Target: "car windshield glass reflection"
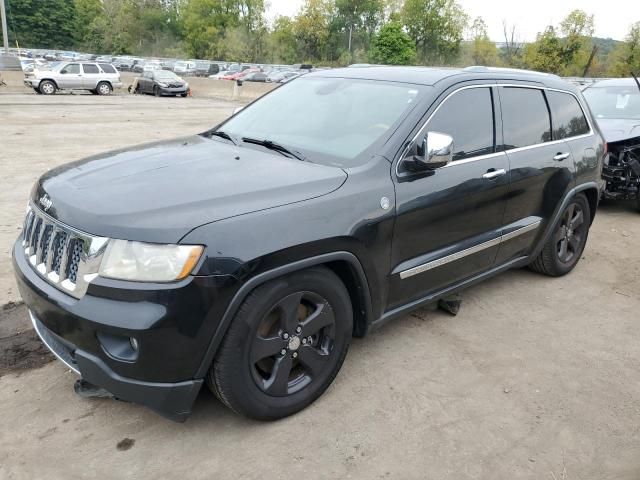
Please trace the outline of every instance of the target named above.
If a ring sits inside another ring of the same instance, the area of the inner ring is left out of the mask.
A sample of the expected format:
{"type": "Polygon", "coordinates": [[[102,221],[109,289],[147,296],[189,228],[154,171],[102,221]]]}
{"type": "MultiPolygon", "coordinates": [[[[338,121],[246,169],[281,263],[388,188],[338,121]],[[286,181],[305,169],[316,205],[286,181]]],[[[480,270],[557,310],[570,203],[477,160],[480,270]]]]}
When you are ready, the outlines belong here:
{"type": "Polygon", "coordinates": [[[622,86],[620,87],[596,88],[588,88],[583,93],[592,111],[597,118],[623,119],[640,119],[640,90],[635,86],[626,87],[622,86]]]}
{"type": "Polygon", "coordinates": [[[335,165],[343,167],[357,164],[359,155],[369,148],[403,118],[407,112],[415,106],[417,97],[430,87],[388,82],[333,78],[301,78],[280,89],[276,90],[229,120],[221,128],[234,137],[246,137],[269,140],[302,152],[310,161],[335,165]]]}

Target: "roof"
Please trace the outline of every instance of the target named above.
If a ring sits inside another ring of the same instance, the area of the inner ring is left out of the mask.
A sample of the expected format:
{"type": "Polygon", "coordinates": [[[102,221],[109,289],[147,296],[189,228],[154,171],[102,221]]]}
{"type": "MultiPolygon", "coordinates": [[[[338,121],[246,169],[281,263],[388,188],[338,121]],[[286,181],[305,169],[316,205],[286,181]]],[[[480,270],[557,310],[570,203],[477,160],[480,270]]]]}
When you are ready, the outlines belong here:
{"type": "Polygon", "coordinates": [[[617,87],[628,87],[633,86],[637,87],[636,81],[632,78],[618,78],[616,79],[600,80],[589,86],[588,88],[596,88],[617,87]]]}
{"type": "Polygon", "coordinates": [[[475,66],[463,68],[434,67],[393,66],[365,65],[360,64],[352,67],[313,72],[307,75],[323,77],[363,79],[399,82],[433,86],[442,81],[455,77],[459,81],[484,79],[507,80],[517,80],[535,82],[551,87],[567,88],[568,84],[556,75],[527,70],[475,66]]]}

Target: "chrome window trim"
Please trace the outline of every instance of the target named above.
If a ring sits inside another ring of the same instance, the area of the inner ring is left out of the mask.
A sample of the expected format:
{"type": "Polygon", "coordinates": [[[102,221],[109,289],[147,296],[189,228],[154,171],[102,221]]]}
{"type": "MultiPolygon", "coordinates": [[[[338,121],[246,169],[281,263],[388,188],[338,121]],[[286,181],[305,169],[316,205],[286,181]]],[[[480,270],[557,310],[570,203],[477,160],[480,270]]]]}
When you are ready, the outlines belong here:
{"type": "Polygon", "coordinates": [[[403,150],[396,164],[395,170],[396,176],[400,176],[399,167],[411,147],[424,132],[432,118],[449,98],[459,92],[467,89],[478,88],[507,87],[525,88],[541,90],[554,91],[572,95],[578,103],[586,120],[589,127],[589,132],[587,133],[548,142],[544,142],[494,153],[471,157],[451,162],[442,168],[483,160],[490,158],[499,156],[500,154],[515,153],[526,150],[548,145],[552,145],[571,140],[575,140],[589,137],[594,135],[593,127],[590,118],[585,112],[585,108],[578,96],[573,92],[566,90],[543,86],[521,84],[505,83],[495,83],[491,84],[487,84],[467,85],[459,88],[449,93],[429,116],[420,129],[403,150]]]}
{"type": "Polygon", "coordinates": [[[537,221],[496,238],[469,248],[445,256],[403,271],[399,272],[400,278],[405,279],[410,277],[461,259],[473,254],[478,253],[484,250],[503,243],[524,234],[537,229],[540,225],[542,221],[537,221]]]}

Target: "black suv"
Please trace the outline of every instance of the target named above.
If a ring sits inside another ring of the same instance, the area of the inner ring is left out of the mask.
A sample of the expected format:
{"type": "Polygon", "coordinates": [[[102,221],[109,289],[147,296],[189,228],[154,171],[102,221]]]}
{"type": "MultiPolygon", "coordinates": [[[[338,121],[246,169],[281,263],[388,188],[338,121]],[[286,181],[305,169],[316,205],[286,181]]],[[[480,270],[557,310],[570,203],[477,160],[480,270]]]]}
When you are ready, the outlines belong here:
{"type": "Polygon", "coordinates": [[[221,401],[235,411],[258,419],[276,419],[301,410],[321,395],[339,371],[353,336],[361,337],[383,323],[510,268],[527,266],[552,277],[568,273],[580,259],[598,203],[604,143],[577,89],[552,75],[477,67],[459,70],[419,68],[368,67],[310,73],[269,93],[213,129],[198,135],[99,155],[49,171],[34,185],[22,233],[13,250],[13,262],[21,293],[40,338],[70,368],[119,399],[142,403],[173,419],[185,420],[203,383],[207,383],[221,401]]]}

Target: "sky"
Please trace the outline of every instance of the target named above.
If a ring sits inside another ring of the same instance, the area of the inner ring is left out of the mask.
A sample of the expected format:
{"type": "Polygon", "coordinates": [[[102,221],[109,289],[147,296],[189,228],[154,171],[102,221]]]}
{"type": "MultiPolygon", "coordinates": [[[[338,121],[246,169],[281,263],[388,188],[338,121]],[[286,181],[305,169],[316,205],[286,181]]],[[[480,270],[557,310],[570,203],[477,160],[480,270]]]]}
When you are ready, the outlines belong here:
{"type": "MultiPolygon", "coordinates": [[[[557,25],[570,12],[575,9],[581,9],[595,16],[595,36],[623,40],[627,34],[631,24],[640,20],[640,0],[456,0],[472,18],[482,16],[488,26],[490,38],[495,41],[504,41],[502,22],[504,18],[510,26],[515,23],[519,41],[535,41],[536,33],[542,31],[548,24],[557,25]]],[[[268,17],[273,18],[279,15],[294,16],[298,11],[304,0],[269,0],[268,17]]]]}

